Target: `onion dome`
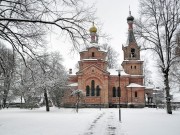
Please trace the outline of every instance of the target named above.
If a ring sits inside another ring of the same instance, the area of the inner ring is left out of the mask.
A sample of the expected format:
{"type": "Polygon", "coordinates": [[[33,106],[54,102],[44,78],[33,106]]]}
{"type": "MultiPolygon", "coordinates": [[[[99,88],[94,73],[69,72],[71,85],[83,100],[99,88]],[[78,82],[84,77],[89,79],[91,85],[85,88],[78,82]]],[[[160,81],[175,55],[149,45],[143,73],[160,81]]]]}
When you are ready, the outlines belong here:
{"type": "Polygon", "coordinates": [[[90,33],[96,33],[97,32],[97,28],[94,26],[94,22],[93,21],[93,26],[89,29],[90,33]]]}
{"type": "Polygon", "coordinates": [[[131,15],[130,6],[129,9],[129,16],[127,17],[127,21],[133,21],[134,19],[135,18],[131,15]]]}
{"type": "Polygon", "coordinates": [[[127,21],[133,21],[134,19],[134,17],[130,15],[130,16],[127,17],[127,21]]]}

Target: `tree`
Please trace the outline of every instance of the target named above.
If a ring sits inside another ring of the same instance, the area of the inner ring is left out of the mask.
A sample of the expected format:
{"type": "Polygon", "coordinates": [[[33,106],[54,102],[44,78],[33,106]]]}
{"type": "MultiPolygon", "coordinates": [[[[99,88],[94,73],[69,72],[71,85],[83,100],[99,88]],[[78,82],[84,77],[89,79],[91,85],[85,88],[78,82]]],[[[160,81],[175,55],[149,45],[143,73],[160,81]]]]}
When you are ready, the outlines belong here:
{"type": "Polygon", "coordinates": [[[150,49],[154,51],[157,55],[158,61],[158,65],[163,75],[164,81],[164,85],[166,93],[167,112],[168,114],[172,114],[170,93],[169,78],[169,74],[171,69],[171,66],[175,63],[177,56],[173,55],[175,48],[177,45],[175,38],[179,23],[180,5],[180,1],[178,0],[158,0],[160,1],[152,0],[140,0],[140,5],[141,9],[140,10],[141,18],[136,23],[136,32],[135,30],[136,35],[143,44],[142,46],[146,49],[150,49]]]}
{"type": "Polygon", "coordinates": [[[76,97],[76,111],[78,114],[79,104],[79,103],[82,99],[83,101],[83,95],[84,97],[83,92],[83,91],[78,89],[77,90],[73,90],[72,93],[72,95],[76,97]]]}
{"type": "Polygon", "coordinates": [[[2,90],[2,104],[4,108],[6,105],[6,103],[8,95],[11,85],[14,71],[15,65],[15,59],[13,53],[10,49],[7,49],[4,45],[0,45],[0,72],[2,84],[1,88],[2,90]]]}
{"type": "Polygon", "coordinates": [[[50,60],[48,64],[51,65],[52,69],[51,67],[52,73],[51,71],[51,76],[53,76],[52,81],[53,79],[53,84],[51,86],[51,90],[49,92],[50,97],[52,100],[54,104],[55,105],[59,107],[61,106],[62,99],[64,95],[64,92],[67,88],[67,83],[68,75],[65,69],[62,64],[62,57],[59,53],[55,52],[50,54],[50,60]]]}
{"type": "Polygon", "coordinates": [[[21,103],[21,107],[29,108],[33,108],[38,105],[39,102],[41,98],[42,92],[42,90],[37,88],[36,87],[35,81],[34,78],[35,77],[33,73],[36,72],[38,72],[40,68],[39,67],[38,62],[32,61],[32,59],[26,58],[26,61],[27,67],[24,63],[22,59],[22,58],[17,55],[16,60],[15,73],[13,83],[13,88],[12,86],[13,92],[13,94],[15,98],[18,98],[20,95],[21,103]],[[22,102],[24,98],[24,101],[25,103],[22,107],[22,102]]]}
{"type": "Polygon", "coordinates": [[[107,56],[108,68],[113,69],[113,68],[117,68],[117,59],[119,55],[117,52],[118,51],[115,51],[112,47],[107,44],[104,44],[101,46],[103,50],[104,49],[106,52],[107,50],[107,56]]]}
{"type": "MultiPolygon", "coordinates": [[[[38,64],[39,63],[41,65],[35,68],[36,69],[34,73],[33,71],[33,75],[35,82],[35,88],[43,90],[46,107],[46,111],[49,111],[49,99],[50,97],[54,98],[55,97],[58,101],[59,100],[57,96],[56,98],[54,95],[56,94],[54,93],[60,92],[58,94],[63,94],[63,90],[64,90],[67,84],[67,74],[64,67],[62,66],[61,62],[62,57],[58,53],[54,53],[48,54],[49,53],[45,53],[40,57],[38,59],[38,63],[35,61],[34,65],[38,64]]],[[[60,96],[59,98],[61,98],[60,96]]]]}
{"type": "Polygon", "coordinates": [[[38,105],[41,105],[40,102],[43,96],[45,102],[44,102],[46,106],[46,111],[50,111],[49,106],[51,99],[57,106],[59,106],[61,101],[59,100],[62,98],[64,89],[67,85],[67,75],[66,71],[61,62],[62,62],[62,57],[59,53],[55,52],[53,53],[45,53],[33,60],[29,58],[26,59],[26,62],[27,66],[25,66],[23,61],[20,58],[15,61],[17,62],[16,69],[16,74],[14,82],[14,94],[15,96],[19,96],[25,100],[25,107],[32,108],[38,105]]]}
{"type": "Polygon", "coordinates": [[[144,79],[144,85],[147,86],[148,86],[149,82],[149,80],[153,79],[152,78],[151,74],[153,73],[149,70],[148,64],[149,62],[147,58],[145,58],[143,65],[144,79]]]}
{"type": "Polygon", "coordinates": [[[176,38],[177,40],[177,44],[178,44],[176,48],[175,49],[175,55],[179,57],[177,58],[178,60],[174,63],[176,64],[173,64],[171,68],[170,77],[172,84],[172,85],[177,92],[177,90],[180,91],[180,61],[179,63],[180,59],[180,30],[178,30],[176,38]]]}
{"type": "Polygon", "coordinates": [[[78,48],[78,44],[82,41],[86,41],[87,34],[86,28],[89,22],[94,20],[94,12],[92,7],[87,7],[82,0],[1,0],[0,3],[0,40],[12,46],[13,50],[19,53],[25,62],[25,56],[27,55],[32,58],[38,55],[37,50],[45,46],[44,37],[51,30],[55,27],[59,27],[59,34],[64,35],[70,38],[74,46],[74,48],[78,48]]]}

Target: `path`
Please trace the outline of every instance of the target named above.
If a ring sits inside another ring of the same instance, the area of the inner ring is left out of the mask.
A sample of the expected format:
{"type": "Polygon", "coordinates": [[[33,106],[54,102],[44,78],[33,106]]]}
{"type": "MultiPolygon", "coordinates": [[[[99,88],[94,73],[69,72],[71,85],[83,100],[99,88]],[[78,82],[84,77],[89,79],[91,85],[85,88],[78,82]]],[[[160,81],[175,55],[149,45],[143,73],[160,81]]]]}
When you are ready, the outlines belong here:
{"type": "Polygon", "coordinates": [[[121,132],[121,124],[123,124],[118,121],[119,120],[116,116],[114,112],[110,111],[103,112],[102,110],[102,113],[97,116],[90,125],[86,132],[82,135],[128,135],[126,134],[121,132]]]}

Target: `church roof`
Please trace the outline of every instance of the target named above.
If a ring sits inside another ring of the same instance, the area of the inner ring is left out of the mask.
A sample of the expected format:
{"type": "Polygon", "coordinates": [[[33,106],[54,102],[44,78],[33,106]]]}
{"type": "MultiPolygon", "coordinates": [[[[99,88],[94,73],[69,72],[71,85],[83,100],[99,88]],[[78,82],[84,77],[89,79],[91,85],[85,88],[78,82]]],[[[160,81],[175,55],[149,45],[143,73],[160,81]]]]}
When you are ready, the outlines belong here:
{"type": "Polygon", "coordinates": [[[102,68],[101,68],[95,64],[92,64],[86,67],[81,70],[78,71],[77,74],[81,73],[86,70],[87,70],[92,67],[94,67],[99,70],[105,73],[109,74],[109,72],[105,70],[102,68]]]}
{"type": "Polygon", "coordinates": [[[131,30],[128,30],[128,35],[126,45],[125,43],[124,47],[129,46],[130,43],[136,43],[136,40],[134,34],[133,29],[129,29],[131,30]]]}
{"type": "Polygon", "coordinates": [[[135,88],[138,87],[136,88],[142,87],[146,87],[135,83],[131,83],[127,86],[126,87],[131,88],[135,88]]]}
{"type": "Polygon", "coordinates": [[[88,51],[88,49],[93,48],[93,47],[98,49],[100,51],[106,52],[108,51],[104,49],[97,43],[91,43],[86,46],[88,47],[86,47],[82,49],[81,49],[80,53],[83,52],[88,51]]]}

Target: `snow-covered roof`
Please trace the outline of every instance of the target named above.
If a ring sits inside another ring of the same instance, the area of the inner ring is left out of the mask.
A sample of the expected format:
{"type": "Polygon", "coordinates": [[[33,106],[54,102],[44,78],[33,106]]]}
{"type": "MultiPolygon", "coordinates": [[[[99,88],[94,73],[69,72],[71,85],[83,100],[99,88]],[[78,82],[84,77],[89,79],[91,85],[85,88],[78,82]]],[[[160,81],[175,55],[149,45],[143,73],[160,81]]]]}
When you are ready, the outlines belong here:
{"type": "MultiPolygon", "coordinates": [[[[118,73],[117,69],[107,69],[108,72],[110,72],[110,75],[118,75],[118,73]]],[[[125,73],[123,69],[121,72],[121,76],[130,75],[126,73],[125,73]]]]}
{"type": "Polygon", "coordinates": [[[145,75],[131,75],[132,77],[136,77],[139,76],[137,77],[143,76],[145,75]]]}
{"type": "Polygon", "coordinates": [[[131,61],[131,62],[133,61],[138,62],[136,61],[143,62],[145,61],[141,60],[122,60],[125,61],[131,61]]]}
{"type": "Polygon", "coordinates": [[[97,43],[89,43],[91,44],[87,45],[88,46],[82,49],[81,49],[80,53],[81,52],[87,51],[88,48],[90,48],[94,47],[99,49],[99,51],[107,52],[108,51],[104,49],[97,43]]]}
{"type": "Polygon", "coordinates": [[[98,59],[84,59],[82,60],[89,61],[96,60],[98,59]]]}
{"type": "Polygon", "coordinates": [[[131,83],[127,86],[125,87],[146,87],[135,83],[131,83]]]}

